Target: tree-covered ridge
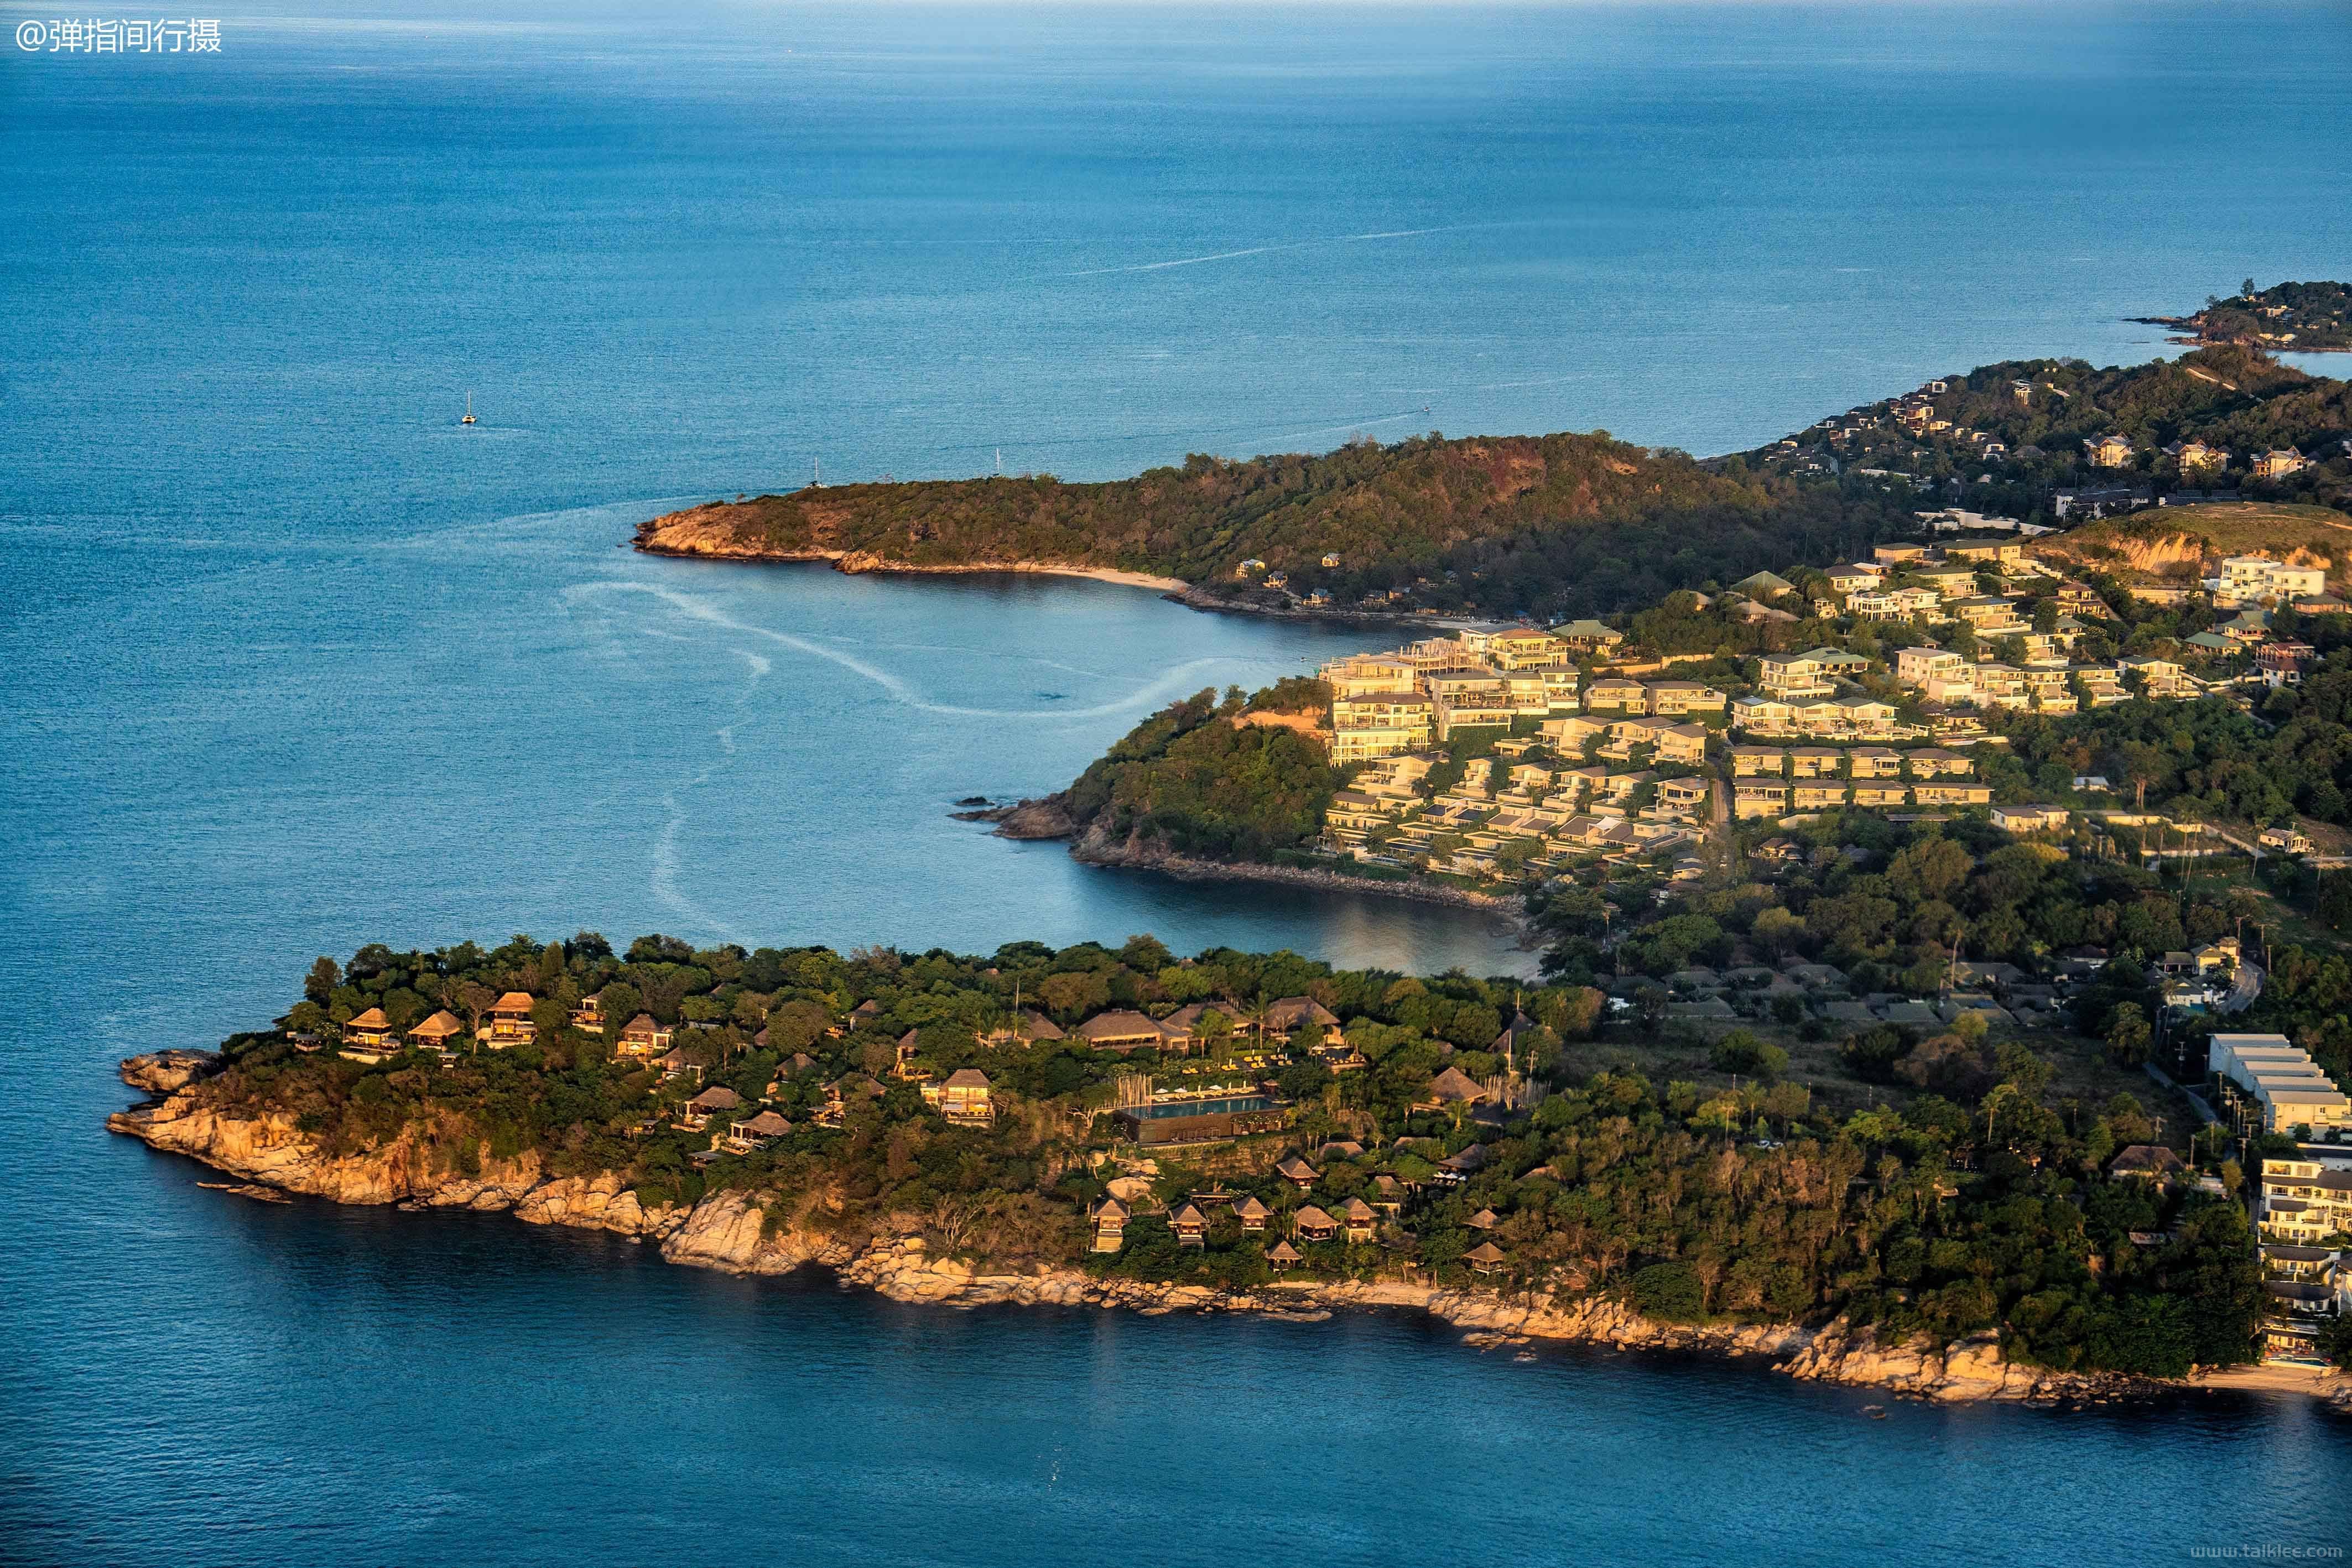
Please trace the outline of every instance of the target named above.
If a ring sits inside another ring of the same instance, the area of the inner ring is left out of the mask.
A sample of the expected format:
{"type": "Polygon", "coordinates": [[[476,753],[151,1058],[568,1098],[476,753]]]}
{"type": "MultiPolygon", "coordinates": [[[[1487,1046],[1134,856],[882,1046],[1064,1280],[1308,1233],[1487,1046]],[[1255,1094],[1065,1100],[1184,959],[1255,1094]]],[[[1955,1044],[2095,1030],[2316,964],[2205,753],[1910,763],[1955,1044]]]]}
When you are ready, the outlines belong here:
{"type": "Polygon", "coordinates": [[[1104,845],[1158,846],[1192,858],[1265,861],[1319,834],[1337,781],[1320,736],[1282,725],[1246,722],[1255,715],[1300,714],[1319,719],[1329,695],[1319,682],[1292,679],[1244,700],[1238,691],[1204,690],[1150,716],[1111,747],[1074,782],[1062,799],[1074,823],[1104,845]]]}
{"type": "MultiPolygon", "coordinates": [[[[1330,606],[1563,618],[1654,601],[1674,590],[1728,582],[1792,559],[1846,559],[1911,523],[1922,481],[2021,518],[2047,514],[2055,486],[2117,475],[2088,466],[2083,441],[2119,434],[2151,455],[2193,436],[2248,455],[2277,446],[2316,453],[2352,434],[2352,389],[2279,365],[2256,350],[2225,346],[2149,365],[2095,369],[2078,361],[2021,360],[1948,378],[1932,411],[1949,427],[1999,439],[2008,452],[1990,461],[1977,444],[1903,434],[1887,399],[1770,446],[1699,464],[1675,450],[1633,447],[1602,433],[1445,439],[1435,434],[1385,445],[1364,438],[1324,455],[1272,455],[1238,461],[1202,455],[1124,480],[1072,484],[1049,476],[832,486],[698,507],[645,524],[640,545],[680,553],[843,557],[859,567],[935,569],[1035,562],[1168,575],[1237,601],[1284,607],[1323,593],[1330,606]],[[1885,465],[1911,476],[1912,487],[1891,487],[1866,472],[1885,465]]],[[[2343,476],[2315,471],[2284,484],[2262,482],[2269,498],[2336,498],[2343,476]]]]}
{"type": "Polygon", "coordinates": [[[1442,1281],[1469,1283],[1465,1259],[1484,1241],[1505,1255],[1501,1284],[1620,1297],[1664,1320],[1819,1321],[1833,1313],[1943,1338],[1998,1328],[2011,1355],[2053,1366],[2166,1375],[2245,1357],[2261,1296],[2242,1213],[2228,1201],[2103,1175],[2117,1145],[2153,1136],[2149,1115],[2126,1094],[2086,1105],[2055,1096],[2051,1062],[2021,1046],[2003,1049],[1990,1086],[1953,1096],[1901,1086],[1840,1108],[1750,1062],[1663,1077],[1643,1070],[1659,1043],[1640,1026],[1603,1028],[1597,994],[1574,987],[1340,970],[1291,956],[1213,950],[1181,961],[1147,936],[1117,948],[1010,944],[987,957],[881,950],[697,948],[659,936],[614,948],[588,932],[565,942],[404,952],[371,946],[342,967],[322,958],[281,1028],[229,1040],[226,1071],[191,1092],[242,1113],[279,1110],[326,1152],[354,1155],[404,1144],[430,1169],[453,1174],[530,1152],[550,1174],[618,1174],[650,1205],[739,1188],[775,1215],[850,1243],[919,1231],[944,1252],[1185,1282],[1255,1285],[1298,1209],[1377,1200],[1385,1213],[1371,1241],[1300,1240],[1309,1274],[1361,1279],[1408,1268],[1442,1281]],[[1171,1082],[1254,1082],[1281,1104],[1285,1128],[1205,1151],[1158,1151],[1120,1252],[1091,1257],[1087,1217],[1127,1146],[1110,1116],[1114,1076],[1140,1071],[1171,1082]],[[379,1009],[394,1019],[525,989],[543,1010],[537,1038],[508,1050],[408,1051],[372,1064],[294,1041],[379,1009]],[[1116,1054],[1014,1026],[1034,1011],[1066,1028],[1108,1008],[1165,1015],[1206,1003],[1194,1051],[1116,1054]],[[1255,1235],[1221,1213],[1202,1249],[1175,1246],[1166,1210],[1213,1180],[1263,1201],[1276,1218],[1255,1235]],[[1270,998],[1308,997],[1334,1014],[1361,1067],[1333,1073],[1316,1030],[1286,1044],[1266,1030],[1270,998]],[[964,1067],[986,1073],[996,1113],[977,1125],[944,1120],[918,1088],[964,1067]],[[689,1072],[615,1056],[616,1027],[635,1008],[675,1028],[689,1072]],[[1521,1087],[1506,1109],[1447,1103],[1432,1090],[1448,1068],[1472,1082],[1515,1071],[1521,1087]],[[791,1124],[763,1145],[729,1153],[724,1126],[763,1110],[791,1124]],[[742,1103],[688,1131],[684,1102],[716,1085],[742,1103]],[[1303,1152],[1316,1168],[1307,1191],[1276,1175],[1276,1161],[1303,1152]],[[573,1009],[601,999],[602,1032],[575,1028],[573,1009]],[[845,1082],[836,1125],[817,1114],[845,1082]],[[1597,1071],[1577,1064],[1595,1050],[1614,1057],[1597,1071]]]}
{"type": "Polygon", "coordinates": [[[1829,558],[1865,545],[1894,516],[1778,481],[1710,471],[1675,451],[1649,451],[1597,434],[1445,439],[1433,434],[1384,446],[1366,440],[1321,455],[1276,455],[1240,461],[1194,455],[1183,465],[1106,483],[1067,483],[1049,476],[829,486],[697,508],[645,525],[638,540],[648,549],[715,553],[851,556],[860,565],[917,569],[1031,561],[1158,573],[1242,595],[1276,572],[1299,595],[1320,589],[1343,607],[1396,593],[1415,605],[1499,612],[1584,613],[1727,573],[1739,576],[1798,549],[1829,558]]]}
{"type": "Polygon", "coordinates": [[[756,498],[733,510],[735,524],[779,550],[846,550],[908,566],[1034,559],[1169,572],[1194,580],[1233,578],[1240,562],[1255,557],[1277,567],[1313,567],[1327,551],[1365,559],[1398,557],[1426,570],[1453,545],[1549,523],[1591,525],[1700,504],[1755,504],[1759,497],[1676,455],[1656,455],[1599,434],[1447,439],[1432,435],[1386,446],[1366,440],[1321,455],[1274,455],[1236,461],[1202,455],[1123,480],[1076,484],[1047,476],[826,486],[756,498]]]}
{"type": "Polygon", "coordinates": [[[2079,457],[2084,441],[2112,434],[2147,450],[2193,438],[2241,453],[2274,447],[2309,448],[2352,434],[2352,383],[2307,374],[2246,348],[2213,348],[2145,365],[2095,369],[2078,361],[2022,360],[1985,366],[1951,379],[1935,400],[1936,413],[1958,424],[1991,432],[2014,453],[2029,445],[2072,461],[2079,457]],[[2030,390],[2021,400],[2013,387],[2021,380],[2030,390]]]}
{"type": "Polygon", "coordinates": [[[1724,462],[1837,488],[1852,499],[1900,494],[1911,507],[1939,503],[2045,525],[2060,522],[2059,492],[2121,489],[2148,497],[2184,491],[2272,503],[2312,503],[2342,508],[2352,495],[2352,392],[2343,381],[2305,375],[2252,348],[2200,348],[2171,361],[2100,369],[2076,360],[2028,359],[1998,363],[1931,381],[1914,392],[1855,407],[1767,447],[1724,462]],[[2274,450],[2297,454],[2296,465],[2257,464],[2274,450]],[[2095,451],[2089,444],[2111,437],[2121,443],[2095,451]]]}

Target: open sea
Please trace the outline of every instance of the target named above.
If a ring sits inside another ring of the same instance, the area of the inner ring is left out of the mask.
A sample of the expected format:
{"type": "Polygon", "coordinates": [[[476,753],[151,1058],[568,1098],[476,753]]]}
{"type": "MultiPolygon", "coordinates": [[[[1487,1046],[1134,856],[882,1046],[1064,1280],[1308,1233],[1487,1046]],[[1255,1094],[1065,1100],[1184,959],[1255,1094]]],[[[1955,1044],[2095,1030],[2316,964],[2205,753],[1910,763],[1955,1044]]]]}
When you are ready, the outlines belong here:
{"type": "Polygon", "coordinates": [[[1339,1563],[2144,1563],[2221,1549],[2352,1543],[2352,1427],[2286,1397],[2228,1396],[2071,1415],[1894,1406],[1725,1364],[1550,1350],[1520,1363],[1402,1318],[1294,1324],[1037,1312],[954,1312],[667,1267],[638,1247],[487,1218],[259,1205],[194,1186],[200,1170],[102,1133],[122,1054],[216,1039],[278,1012],[315,954],[528,932],[989,949],[1013,937],[1289,947],[1355,965],[1525,972],[1507,934],[1462,911],[1099,872],[946,817],[954,800],[1055,789],[1153,706],[1207,685],[1255,685],[1387,637],[1193,614],[1138,590],[1064,579],[918,580],[656,560],[617,548],[639,519],[686,502],[826,478],[1039,471],[1109,477],[1186,455],[1328,448],[1351,436],[1594,428],[1705,453],[1747,446],[1936,373],[2026,352],[2133,361],[2168,350],[2128,317],[2352,265],[2352,14],[2338,5],[1448,6],[320,5],[221,16],[218,52],[109,55],[18,47],[48,7],[0,4],[0,1562],[605,1562],[1339,1563]]]}

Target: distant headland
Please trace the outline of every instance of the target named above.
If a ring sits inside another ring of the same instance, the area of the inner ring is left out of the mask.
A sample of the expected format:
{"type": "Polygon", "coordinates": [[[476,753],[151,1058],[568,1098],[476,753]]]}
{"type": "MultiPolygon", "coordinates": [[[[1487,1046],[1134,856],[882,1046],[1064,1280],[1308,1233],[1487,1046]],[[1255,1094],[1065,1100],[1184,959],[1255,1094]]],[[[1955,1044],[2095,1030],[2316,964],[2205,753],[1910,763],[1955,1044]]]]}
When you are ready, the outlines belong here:
{"type": "MultiPolygon", "coordinates": [[[[2198,460],[2147,468],[2150,500],[2175,489],[2284,502],[2318,499],[2325,475],[2296,478],[2280,451],[2317,466],[2315,450],[2352,434],[2346,382],[2306,374],[2232,337],[2170,361],[2104,370],[2046,358],[1989,364],[1843,412],[1765,446],[1705,460],[1594,433],[1449,438],[1434,433],[1384,444],[1364,437],[1325,455],[1202,455],[1125,479],[1077,484],[1047,474],[834,485],[704,504],[648,520],[635,530],[635,547],[651,553],[735,560],[824,561],[850,572],[1063,571],[1152,586],[1203,608],[1323,617],[1554,621],[1616,611],[1800,559],[1850,559],[1879,540],[1915,533],[1920,510],[1949,506],[2040,524],[2059,521],[2064,494],[2106,489],[2139,476],[2100,443],[2152,455],[2194,446],[2198,460]]],[[[2307,293],[2340,285],[2280,285],[2307,293]]]]}

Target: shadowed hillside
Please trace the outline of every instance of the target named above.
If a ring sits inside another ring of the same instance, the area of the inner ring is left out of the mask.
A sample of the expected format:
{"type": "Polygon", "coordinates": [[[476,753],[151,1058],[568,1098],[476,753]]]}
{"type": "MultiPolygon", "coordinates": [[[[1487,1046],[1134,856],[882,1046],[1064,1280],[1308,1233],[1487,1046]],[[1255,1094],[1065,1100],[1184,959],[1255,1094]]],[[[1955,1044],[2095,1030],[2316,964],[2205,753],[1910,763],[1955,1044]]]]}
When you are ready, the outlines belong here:
{"type": "Polygon", "coordinates": [[[1867,540],[1875,517],[1856,525],[1834,494],[1810,507],[1795,486],[1707,470],[1677,452],[1653,453],[1598,434],[1355,444],[1321,456],[1282,455],[1235,461],[1194,455],[1184,465],[1106,483],[1066,483],[1049,476],[835,486],[703,507],[656,519],[639,531],[640,547],[670,553],[838,559],[846,570],[952,570],[1033,562],[1154,573],[1229,589],[1247,586],[1240,566],[1255,559],[1298,588],[1323,587],[1339,606],[1418,585],[1420,601],[1497,613],[1582,608],[1761,567],[1807,545],[1818,554],[1867,540]]]}

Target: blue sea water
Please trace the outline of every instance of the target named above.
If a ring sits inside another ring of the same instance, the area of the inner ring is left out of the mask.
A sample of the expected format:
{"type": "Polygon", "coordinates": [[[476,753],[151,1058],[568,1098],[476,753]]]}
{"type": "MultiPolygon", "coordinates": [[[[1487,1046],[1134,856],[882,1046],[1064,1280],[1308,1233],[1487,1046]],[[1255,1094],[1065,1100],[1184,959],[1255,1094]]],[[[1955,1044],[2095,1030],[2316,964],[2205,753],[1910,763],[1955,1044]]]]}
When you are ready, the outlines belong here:
{"type": "Polygon", "coordinates": [[[2352,1437],[2292,1400],[2236,1396],[2080,1416],[1895,1408],[1732,1367],[1559,1352],[1517,1364],[1411,1321],[1286,1325],[1041,1312],[956,1314],[667,1268],[629,1246],[485,1219],[261,1206],[194,1187],[198,1171],[99,1132],[121,1054],[208,1040],[273,1013],[314,953],[528,930],[986,948],[1017,936],[1277,946],[1405,968],[1524,966],[1499,933],[1453,912],[1102,873],[946,819],[952,800],[1054,788],[1155,703],[1205,685],[1256,684],[1379,637],[1204,617],[1118,586],[1057,580],[917,581],[644,559],[616,547],[637,519],[683,501],[828,477],[1048,470],[1076,477],[1371,435],[1604,426],[1643,443],[1729,450],[1938,371],[2027,351],[2135,361],[2165,349],[2127,318],[2278,277],[2341,277],[2352,254],[2352,21],[2340,6],[523,7],[495,3],[226,16],[217,57],[50,57],[0,45],[0,1559],[76,1562],[705,1558],[975,1563],[1470,1555],[1498,1563],[2173,1561],[2193,1548],[2352,1540],[2352,1437]]]}

